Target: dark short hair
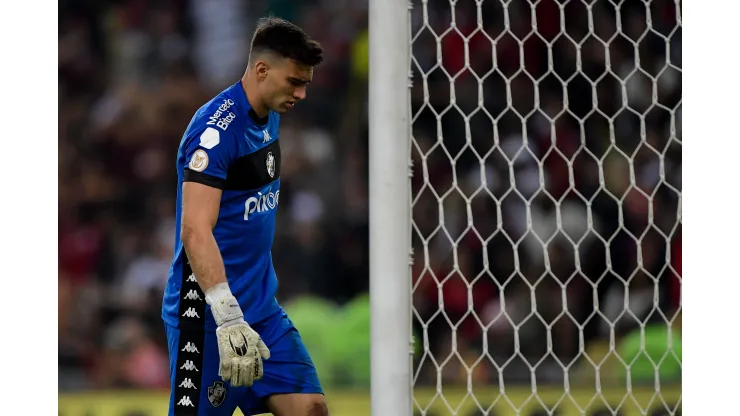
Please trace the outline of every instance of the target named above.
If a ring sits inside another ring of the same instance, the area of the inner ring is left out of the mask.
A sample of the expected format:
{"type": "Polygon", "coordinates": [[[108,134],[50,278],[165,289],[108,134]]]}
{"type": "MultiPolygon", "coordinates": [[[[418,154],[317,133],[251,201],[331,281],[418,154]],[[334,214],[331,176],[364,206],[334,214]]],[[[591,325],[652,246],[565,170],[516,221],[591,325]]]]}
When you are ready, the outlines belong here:
{"type": "Polygon", "coordinates": [[[275,17],[266,17],[259,20],[252,39],[250,57],[253,54],[268,51],[276,54],[282,57],[291,59],[305,65],[312,66],[319,65],[323,60],[323,49],[319,43],[308,36],[301,28],[286,20],[275,17]]]}

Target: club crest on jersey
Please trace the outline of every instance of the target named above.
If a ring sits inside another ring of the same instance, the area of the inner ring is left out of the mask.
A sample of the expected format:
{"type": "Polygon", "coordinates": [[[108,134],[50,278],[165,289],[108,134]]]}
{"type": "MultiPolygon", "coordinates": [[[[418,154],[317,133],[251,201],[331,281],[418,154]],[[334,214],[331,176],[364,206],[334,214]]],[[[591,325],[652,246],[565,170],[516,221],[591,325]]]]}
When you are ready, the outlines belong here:
{"type": "Polygon", "coordinates": [[[212,406],[217,407],[221,405],[225,399],[226,391],[226,387],[222,381],[217,381],[211,386],[207,388],[208,395],[208,399],[212,406]]]}
{"type": "Polygon", "coordinates": [[[201,172],[207,168],[209,162],[207,153],[201,149],[197,149],[193,155],[189,164],[189,168],[194,171],[201,172]]]}
{"type": "Polygon", "coordinates": [[[273,154],[271,151],[267,153],[266,162],[267,171],[270,177],[274,179],[275,171],[275,159],[273,154]]]}

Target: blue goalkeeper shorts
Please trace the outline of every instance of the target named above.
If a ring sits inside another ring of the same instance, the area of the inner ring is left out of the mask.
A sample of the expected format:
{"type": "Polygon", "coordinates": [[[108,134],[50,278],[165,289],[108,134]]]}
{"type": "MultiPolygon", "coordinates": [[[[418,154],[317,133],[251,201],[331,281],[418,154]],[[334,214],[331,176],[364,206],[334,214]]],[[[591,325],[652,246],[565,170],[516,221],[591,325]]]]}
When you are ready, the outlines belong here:
{"type": "Polygon", "coordinates": [[[277,313],[261,322],[250,324],[259,334],[270,350],[271,358],[263,360],[264,376],[250,387],[231,387],[229,382],[224,382],[218,374],[220,362],[215,331],[208,331],[201,329],[179,329],[165,324],[169,350],[171,391],[169,409],[169,416],[232,416],[238,406],[244,415],[254,415],[267,413],[266,400],[272,394],[300,393],[307,394],[316,393],[323,394],[315,368],[297,330],[284,311],[280,309],[277,313]]]}

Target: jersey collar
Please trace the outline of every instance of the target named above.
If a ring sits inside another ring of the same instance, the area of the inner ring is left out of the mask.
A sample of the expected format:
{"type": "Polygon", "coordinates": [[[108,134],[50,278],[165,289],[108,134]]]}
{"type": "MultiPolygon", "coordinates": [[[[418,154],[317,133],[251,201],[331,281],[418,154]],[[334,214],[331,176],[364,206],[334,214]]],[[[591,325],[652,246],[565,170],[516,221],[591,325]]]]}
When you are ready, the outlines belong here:
{"type": "Polygon", "coordinates": [[[261,118],[255,113],[247,99],[247,96],[242,84],[241,80],[234,85],[235,97],[234,97],[238,104],[238,108],[242,109],[256,125],[263,126],[267,124],[269,119],[269,112],[267,117],[261,118]]]}

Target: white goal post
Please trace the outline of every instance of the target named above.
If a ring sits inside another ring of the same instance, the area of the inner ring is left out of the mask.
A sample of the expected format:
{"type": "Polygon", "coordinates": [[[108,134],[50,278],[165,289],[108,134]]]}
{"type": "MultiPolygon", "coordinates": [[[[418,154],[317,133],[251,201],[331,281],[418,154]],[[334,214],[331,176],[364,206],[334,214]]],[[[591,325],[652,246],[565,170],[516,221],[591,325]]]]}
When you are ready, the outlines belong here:
{"type": "Polygon", "coordinates": [[[371,412],[374,416],[449,415],[532,416],[681,415],[681,268],[681,2],[670,0],[369,0],[369,183],[371,346],[371,412]]]}
{"type": "Polygon", "coordinates": [[[410,185],[409,177],[410,143],[409,71],[410,67],[409,3],[402,0],[370,0],[369,21],[369,173],[370,277],[371,338],[378,341],[371,344],[371,406],[373,415],[393,415],[406,416],[411,414],[412,393],[411,362],[411,286],[409,260],[411,241],[410,185]]]}

